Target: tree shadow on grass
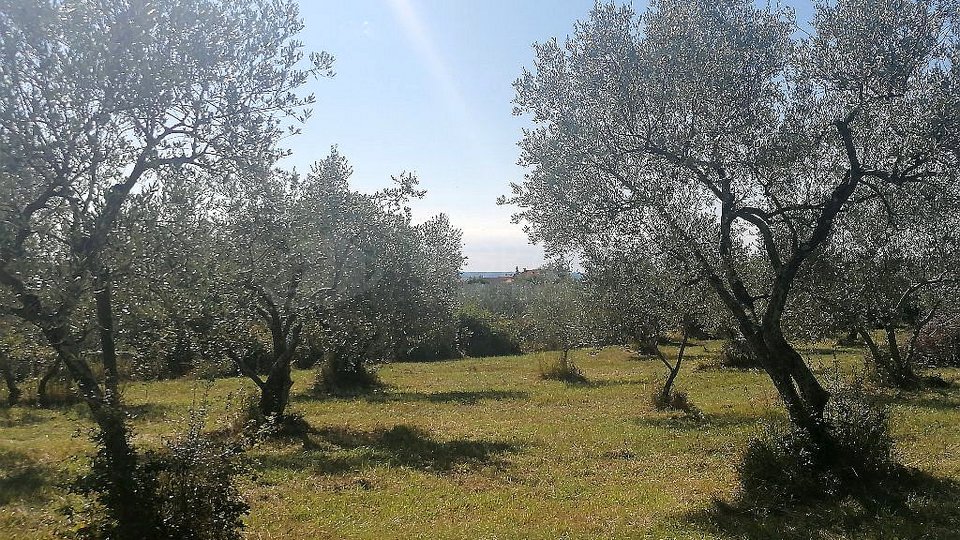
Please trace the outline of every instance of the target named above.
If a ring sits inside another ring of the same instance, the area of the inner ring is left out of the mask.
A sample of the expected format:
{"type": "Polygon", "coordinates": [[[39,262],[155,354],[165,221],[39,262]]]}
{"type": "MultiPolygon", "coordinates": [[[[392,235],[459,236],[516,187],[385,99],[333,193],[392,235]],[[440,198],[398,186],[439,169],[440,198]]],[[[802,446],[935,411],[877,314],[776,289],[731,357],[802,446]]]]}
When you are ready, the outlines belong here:
{"type": "Polygon", "coordinates": [[[480,390],[482,391],[451,391],[427,393],[423,392],[386,392],[370,394],[362,397],[365,401],[374,402],[418,402],[441,403],[453,403],[469,405],[474,405],[486,400],[508,401],[527,399],[530,393],[522,391],[480,390]]]}
{"type": "Polygon", "coordinates": [[[576,384],[571,384],[571,386],[590,389],[611,387],[630,386],[637,386],[649,384],[649,381],[641,379],[631,378],[629,379],[613,379],[591,380],[576,384]]]}
{"type": "Polygon", "coordinates": [[[144,420],[148,421],[159,420],[164,420],[167,416],[174,408],[170,405],[154,403],[144,403],[133,405],[124,405],[124,411],[128,417],[135,420],[144,420]]]}
{"type": "Polygon", "coordinates": [[[919,397],[914,397],[905,399],[901,398],[892,400],[894,403],[928,409],[939,410],[947,410],[960,411],[960,399],[948,396],[923,396],[919,397]]]}
{"type": "MultiPolygon", "coordinates": [[[[176,412],[177,408],[171,405],[158,403],[149,403],[131,404],[123,403],[122,409],[128,420],[139,421],[155,421],[168,420],[170,414],[176,412]]],[[[84,404],[78,403],[68,408],[63,408],[71,414],[79,418],[88,419],[92,419],[92,414],[88,406],[84,404]]]]}
{"type": "Polygon", "coordinates": [[[770,539],[798,540],[814,538],[939,539],[960,539],[960,483],[950,479],[938,478],[919,471],[912,471],[897,489],[899,495],[881,500],[861,498],[857,499],[825,500],[818,503],[798,505],[788,508],[761,508],[737,502],[732,504],[717,500],[711,508],[687,514],[682,518],[701,531],[721,537],[753,540],[770,539]]]}
{"type": "Polygon", "coordinates": [[[462,439],[447,441],[439,441],[423,430],[413,426],[399,425],[388,429],[382,428],[369,431],[354,430],[346,427],[330,427],[311,430],[303,439],[303,447],[301,451],[277,455],[267,455],[259,460],[264,467],[272,468],[309,469],[320,474],[340,474],[378,465],[422,470],[441,473],[464,467],[476,467],[499,463],[501,455],[519,450],[519,445],[500,441],[462,439]]]}
{"type": "Polygon", "coordinates": [[[0,427],[5,428],[24,427],[39,424],[49,420],[49,417],[30,407],[16,406],[18,407],[0,407],[0,427]]]}
{"type": "Polygon", "coordinates": [[[34,502],[43,501],[49,498],[45,492],[45,488],[53,483],[58,477],[58,472],[46,465],[38,462],[19,452],[0,449],[0,506],[4,506],[13,502],[34,502]]]}
{"type": "Polygon", "coordinates": [[[711,360],[715,360],[717,357],[717,353],[704,352],[698,353],[689,353],[689,352],[684,355],[683,362],[698,362],[711,360]]]}
{"type": "Polygon", "coordinates": [[[749,425],[757,425],[764,420],[772,418],[768,416],[726,412],[724,413],[704,413],[700,415],[695,415],[679,413],[664,416],[642,417],[635,420],[636,425],[644,427],[651,427],[667,429],[694,430],[719,429],[749,425]]]}
{"type": "Polygon", "coordinates": [[[891,394],[882,394],[877,397],[884,405],[893,405],[912,406],[926,409],[939,410],[960,410],[960,393],[955,386],[948,388],[927,388],[911,391],[901,391],[891,394]]]}
{"type": "Polygon", "coordinates": [[[764,373],[761,367],[755,366],[732,366],[723,364],[717,356],[710,356],[693,365],[692,371],[697,372],[718,372],[737,373],[761,375],[764,373]]]}
{"type": "Polygon", "coordinates": [[[847,347],[838,346],[836,347],[801,347],[797,350],[803,355],[814,356],[826,356],[831,357],[837,354],[847,353],[859,349],[847,347]]]}

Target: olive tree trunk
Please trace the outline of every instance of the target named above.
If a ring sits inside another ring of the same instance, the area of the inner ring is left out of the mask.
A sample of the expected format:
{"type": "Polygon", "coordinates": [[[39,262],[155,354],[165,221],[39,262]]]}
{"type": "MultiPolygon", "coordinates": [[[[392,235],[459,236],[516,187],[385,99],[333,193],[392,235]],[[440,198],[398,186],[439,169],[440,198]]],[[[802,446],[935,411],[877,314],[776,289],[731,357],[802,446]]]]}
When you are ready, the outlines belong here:
{"type": "Polygon", "coordinates": [[[656,347],[656,354],[668,371],[668,375],[659,395],[663,403],[669,403],[672,393],[672,389],[676,379],[680,373],[686,348],[688,344],[690,326],[685,322],[683,326],[683,331],[680,345],[675,363],[671,363],[667,360],[665,355],[656,347]]]}
{"type": "Polygon", "coordinates": [[[304,269],[299,265],[292,272],[282,304],[278,304],[272,295],[259,285],[252,283],[245,284],[246,288],[254,293],[257,303],[255,310],[260,319],[271,332],[272,352],[271,361],[264,380],[255,367],[248,365],[238,356],[228,350],[228,354],[242,373],[256,384],[261,393],[258,405],[259,412],[266,418],[275,422],[282,418],[288,405],[293,382],[291,374],[294,355],[300,343],[303,326],[293,308],[304,269]]]}
{"type": "Polygon", "coordinates": [[[22,393],[17,384],[16,378],[13,372],[8,356],[4,353],[0,353],[0,374],[3,378],[8,390],[8,396],[7,401],[10,406],[17,404],[22,393]]]}

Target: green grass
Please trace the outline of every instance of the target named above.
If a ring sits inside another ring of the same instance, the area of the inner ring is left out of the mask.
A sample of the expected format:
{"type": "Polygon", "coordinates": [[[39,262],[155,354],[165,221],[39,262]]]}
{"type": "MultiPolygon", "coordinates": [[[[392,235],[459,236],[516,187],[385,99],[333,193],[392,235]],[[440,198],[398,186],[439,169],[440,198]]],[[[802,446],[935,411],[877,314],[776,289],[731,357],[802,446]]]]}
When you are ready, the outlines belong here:
{"type": "MultiPolygon", "coordinates": [[[[616,348],[593,355],[581,350],[573,358],[590,382],[576,385],[539,379],[537,355],[388,366],[379,372],[388,389],[366,397],[317,401],[306,397],[313,373],[297,373],[292,410],[302,412],[313,429],[304,439],[261,444],[252,450],[253,472],[242,488],[252,508],[245,531],[249,538],[490,538],[922,538],[960,538],[960,389],[887,396],[893,408],[893,428],[901,461],[942,480],[928,496],[914,497],[902,510],[871,512],[854,503],[835,504],[764,516],[716,510],[715,500],[733,500],[736,488],[736,461],[762,420],[784,418],[768,379],[760,372],[719,370],[708,367],[720,345],[696,346],[677,383],[704,414],[702,421],[654,409],[650,397],[663,375],[659,361],[633,359],[616,348]]],[[[84,435],[90,424],[81,405],[59,410],[20,408],[0,410],[0,538],[51,538],[68,526],[57,510],[69,501],[61,484],[83,469],[91,447],[84,435]]],[[[190,408],[208,396],[210,429],[229,423],[251,384],[230,378],[209,387],[191,380],[128,384],[124,396],[138,414],[134,423],[138,444],[153,445],[182,428],[190,408]]],[[[850,366],[861,352],[842,348],[836,357],[830,350],[806,350],[814,364],[828,368],[836,360],[850,366]]],[[[945,371],[947,378],[960,378],[960,370],[945,371]]]]}

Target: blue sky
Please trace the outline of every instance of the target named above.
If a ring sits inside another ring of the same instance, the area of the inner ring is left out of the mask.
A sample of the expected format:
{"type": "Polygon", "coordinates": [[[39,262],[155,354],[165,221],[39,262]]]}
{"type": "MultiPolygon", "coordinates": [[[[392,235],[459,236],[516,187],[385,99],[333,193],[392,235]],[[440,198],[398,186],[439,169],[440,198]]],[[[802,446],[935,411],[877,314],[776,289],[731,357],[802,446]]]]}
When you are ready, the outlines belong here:
{"type": "MultiPolygon", "coordinates": [[[[443,211],[464,233],[464,252],[469,258],[465,270],[494,271],[537,266],[543,262],[542,248],[528,245],[520,226],[509,223],[512,210],[495,205],[497,196],[508,193],[510,182],[521,180],[524,171],[516,165],[521,128],[529,124],[529,119],[512,115],[513,82],[525,66],[532,66],[532,44],[555,36],[562,39],[570,33],[576,20],[586,17],[594,0],[373,0],[327,1],[299,0],[306,28],[301,36],[308,50],[324,50],[336,56],[336,77],[312,82],[309,89],[318,97],[313,116],[304,127],[303,134],[287,142],[294,153],[287,163],[303,170],[326,155],[335,144],[354,166],[353,187],[367,192],[388,185],[390,176],[404,171],[415,172],[428,194],[413,207],[418,221],[443,211]]],[[[633,2],[641,12],[645,3],[633,2]]]]}

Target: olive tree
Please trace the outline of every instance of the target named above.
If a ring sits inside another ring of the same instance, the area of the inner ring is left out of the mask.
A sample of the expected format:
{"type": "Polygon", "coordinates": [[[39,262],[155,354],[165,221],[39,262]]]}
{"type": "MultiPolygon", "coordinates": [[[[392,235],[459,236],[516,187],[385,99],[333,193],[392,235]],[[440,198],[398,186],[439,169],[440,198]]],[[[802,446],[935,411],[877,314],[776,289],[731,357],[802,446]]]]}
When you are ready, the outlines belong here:
{"type": "Polygon", "coordinates": [[[335,149],[327,158],[314,164],[309,173],[303,176],[278,170],[254,170],[240,181],[222,210],[223,221],[218,228],[219,248],[225,294],[234,307],[234,317],[222,321],[228,327],[221,330],[224,351],[243,375],[252,380],[260,390],[259,410],[263,417],[277,419],[283,416],[290,397],[292,363],[303,338],[305,323],[319,318],[324,325],[331,304],[349,288],[349,294],[358,294],[381,278],[374,272],[364,273],[357,261],[344,255],[352,245],[365,241],[364,234],[376,226],[374,206],[366,203],[365,197],[348,189],[348,179],[352,171],[345,159],[335,149]],[[258,355],[255,349],[259,346],[258,331],[264,332],[270,352],[258,355]],[[354,282],[344,277],[357,272],[354,282]]]}
{"type": "Polygon", "coordinates": [[[918,357],[917,342],[923,331],[960,297],[960,225],[958,200],[940,193],[924,193],[922,199],[867,203],[843,216],[834,232],[836,238],[820,261],[814,263],[815,275],[810,276],[811,285],[802,289],[810,295],[813,305],[832,318],[841,327],[854,329],[869,349],[868,359],[882,382],[899,387],[916,387],[924,382],[917,371],[918,357]],[[876,340],[875,329],[882,330],[882,339],[876,340]],[[906,341],[900,333],[900,328],[906,328],[906,341]],[[899,234],[889,234],[892,228],[899,234]]]}
{"type": "Polygon", "coordinates": [[[300,343],[303,326],[301,315],[315,294],[316,262],[322,257],[317,253],[324,228],[330,225],[325,212],[314,214],[307,182],[282,171],[267,171],[238,190],[240,195],[231,205],[219,230],[224,246],[221,257],[226,264],[224,285],[228,289],[225,296],[234,300],[235,322],[223,336],[225,353],[243,374],[255,383],[260,391],[259,410],[266,419],[283,417],[292,384],[291,367],[294,355],[300,343]],[[269,352],[260,353],[257,330],[265,331],[269,352]]]}
{"type": "Polygon", "coordinates": [[[698,1],[657,0],[639,21],[631,8],[599,4],[564,43],[553,40],[535,46],[535,67],[516,82],[516,112],[531,115],[536,126],[523,133],[521,161],[530,171],[505,202],[521,207],[516,219],[525,222],[531,239],[555,246],[582,250],[600,235],[638,237],[656,244],[661,252],[698,269],[731,316],[781,396],[793,424],[807,431],[821,448],[833,438],[822,414],[831,396],[787,338],[781,325],[799,277],[829,244],[838,217],[869,200],[889,200],[924,189],[956,190],[960,139],[960,73],[957,10],[953,2],[934,0],[847,0],[818,4],[808,38],[797,32],[790,12],[744,0],[698,1]],[[759,259],[765,264],[759,271],[749,262],[759,259]]]}
{"type": "Polygon", "coordinates": [[[224,300],[219,287],[219,261],[214,240],[219,227],[210,210],[215,205],[216,195],[207,183],[185,175],[167,175],[162,182],[151,183],[132,195],[116,225],[113,240],[106,254],[114,281],[113,300],[116,305],[115,330],[117,345],[128,359],[128,375],[142,379],[177,378],[192,371],[197,375],[217,372],[206,361],[215,359],[210,350],[212,334],[217,321],[225,317],[224,300]]]}
{"type": "Polygon", "coordinates": [[[330,291],[318,314],[324,333],[325,358],[318,377],[319,389],[326,391],[354,390],[376,383],[368,369],[371,365],[406,358],[418,348],[436,346],[439,336],[445,332],[455,333],[453,326],[453,307],[463,261],[460,231],[450,226],[447,216],[440,215],[420,224],[413,224],[409,201],[424,195],[413,175],[405,174],[394,178],[395,186],[369,194],[354,193],[353,212],[341,216],[342,221],[332,242],[330,291]]]}
{"type": "Polygon", "coordinates": [[[564,380],[568,382],[581,382],[585,379],[570,356],[571,351],[592,343],[592,338],[585,291],[583,285],[573,279],[563,263],[557,262],[555,272],[549,272],[545,278],[538,279],[531,285],[524,314],[527,343],[537,350],[558,350],[559,354],[555,365],[541,367],[543,377],[564,380]]]}
{"type": "Polygon", "coordinates": [[[654,356],[663,364],[667,372],[663,385],[656,397],[656,403],[670,404],[674,384],[682,368],[686,350],[693,333],[716,320],[718,311],[701,276],[687,268],[676,265],[674,260],[658,255],[654,246],[621,238],[616,243],[595,245],[586,251],[583,260],[585,279],[589,292],[602,307],[603,318],[611,318],[615,328],[634,342],[638,354],[654,356]],[[676,357],[671,359],[661,350],[660,343],[663,336],[670,331],[678,331],[680,339],[676,357]]]}
{"type": "Polygon", "coordinates": [[[135,191],[172,173],[205,177],[221,175],[276,154],[275,145],[286,129],[283,117],[303,118],[309,100],[295,92],[312,74],[329,72],[331,57],[316,54],[309,69],[298,68],[304,53],[294,37],[302,26],[293,2],[162,1],[3,1],[0,7],[0,217],[0,283],[3,289],[2,311],[37,326],[68,370],[100,430],[105,471],[112,487],[104,502],[116,511],[122,536],[135,536],[135,527],[150,528],[149,508],[137,503],[138,491],[131,479],[136,460],[121,410],[114,333],[112,271],[105,256],[119,216],[135,191]],[[96,329],[103,370],[95,370],[80,352],[83,340],[96,329]]]}
{"type": "Polygon", "coordinates": [[[394,178],[395,185],[369,194],[353,191],[348,184],[353,169],[335,148],[328,157],[315,163],[306,175],[256,167],[239,174],[221,196],[216,210],[216,272],[221,278],[221,295],[230,307],[216,330],[221,351],[260,389],[259,411],[265,418],[280,419],[289,403],[294,359],[304,341],[306,332],[313,332],[310,354],[323,354],[321,369],[325,386],[337,387],[368,381],[367,365],[403,357],[417,347],[439,339],[438,334],[452,324],[452,306],[462,260],[459,233],[443,215],[414,226],[408,199],[423,196],[415,177],[407,173],[394,178]]]}
{"type": "MultiPolygon", "coordinates": [[[[52,352],[44,342],[36,328],[15,317],[5,316],[0,319],[0,375],[7,390],[6,403],[11,406],[17,404],[24,395],[24,389],[21,385],[25,379],[40,375],[50,368],[52,352]]],[[[44,404],[42,396],[38,395],[37,400],[40,404],[44,404]]]]}
{"type": "Polygon", "coordinates": [[[418,284],[410,304],[412,331],[405,334],[400,358],[433,360],[453,358],[458,355],[456,350],[457,322],[455,315],[461,287],[460,272],[466,259],[462,254],[462,231],[452,226],[447,215],[441,214],[413,227],[415,255],[420,261],[415,270],[418,284]]]}
{"type": "Polygon", "coordinates": [[[636,254],[629,254],[624,250],[595,250],[593,254],[583,259],[585,281],[592,303],[597,305],[598,316],[595,322],[597,336],[602,342],[629,346],[639,355],[656,354],[659,340],[668,324],[660,315],[658,308],[659,299],[651,289],[645,277],[658,275],[646,258],[635,258],[636,254]]]}

